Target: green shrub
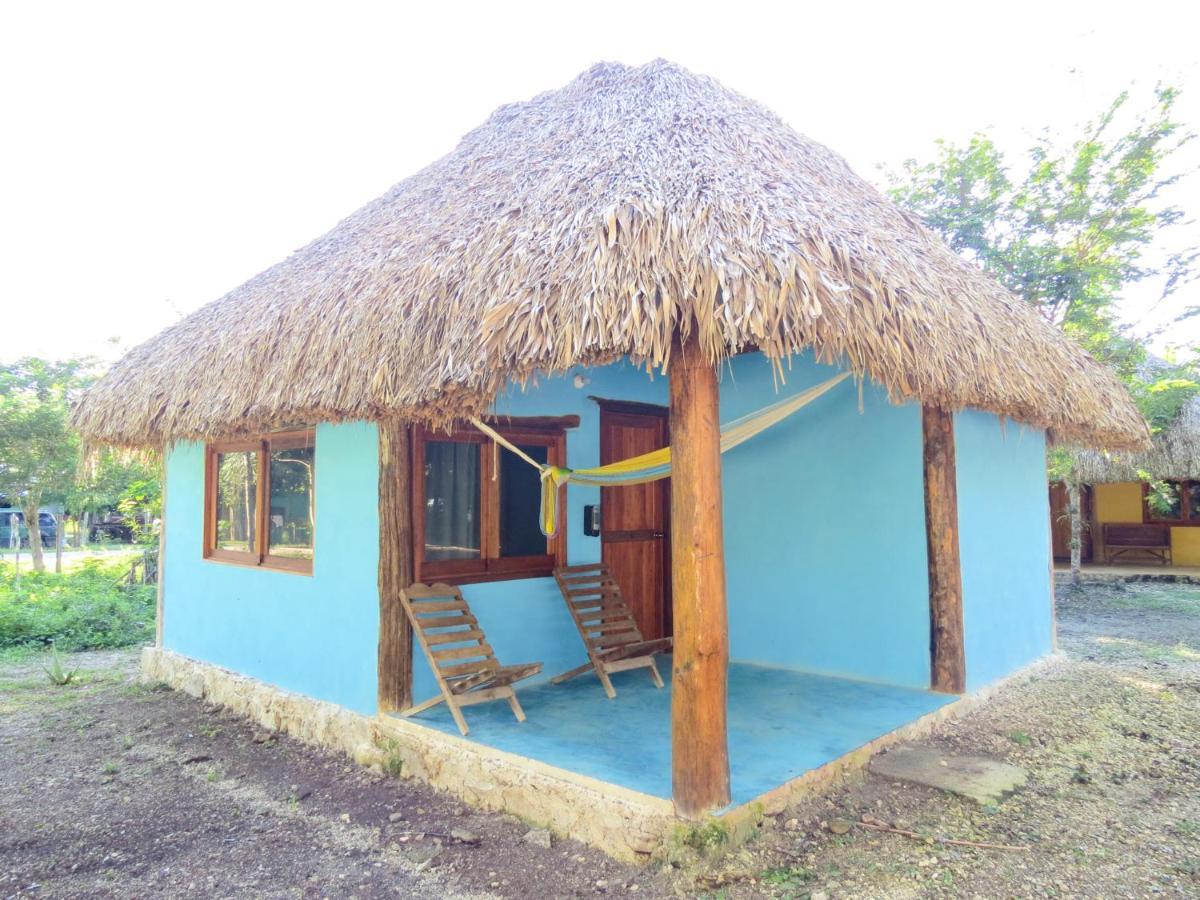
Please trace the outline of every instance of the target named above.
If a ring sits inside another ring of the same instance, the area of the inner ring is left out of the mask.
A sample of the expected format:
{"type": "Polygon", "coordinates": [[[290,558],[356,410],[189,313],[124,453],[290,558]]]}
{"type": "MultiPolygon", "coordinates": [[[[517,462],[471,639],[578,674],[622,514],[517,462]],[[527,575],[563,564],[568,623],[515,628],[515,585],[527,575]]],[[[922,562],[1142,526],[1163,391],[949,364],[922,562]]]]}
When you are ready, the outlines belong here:
{"type": "Polygon", "coordinates": [[[80,567],[64,574],[23,572],[17,588],[12,565],[0,565],[0,648],[55,646],[64,651],[122,647],[146,641],[153,633],[155,609],[155,587],[119,584],[120,578],[128,569],[128,562],[107,562],[90,559],[80,567]]]}

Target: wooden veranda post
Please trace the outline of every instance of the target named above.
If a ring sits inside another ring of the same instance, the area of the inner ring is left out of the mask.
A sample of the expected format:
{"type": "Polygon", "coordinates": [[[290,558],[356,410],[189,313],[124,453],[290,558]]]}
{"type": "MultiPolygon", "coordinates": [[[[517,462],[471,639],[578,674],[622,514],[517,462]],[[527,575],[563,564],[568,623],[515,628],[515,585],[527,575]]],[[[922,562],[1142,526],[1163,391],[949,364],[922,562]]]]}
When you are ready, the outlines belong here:
{"type": "Polygon", "coordinates": [[[963,693],[966,687],[962,582],[959,543],[954,428],[952,411],[926,404],[922,409],[924,475],[930,604],[931,686],[933,690],[948,693],[963,693]]]}
{"type": "Polygon", "coordinates": [[[379,534],[378,591],[379,595],[378,704],[380,713],[402,710],[412,705],[412,642],[411,627],[400,600],[400,592],[412,584],[414,572],[410,505],[411,501],[410,428],[406,423],[393,420],[379,422],[379,534]]]}
{"type": "Polygon", "coordinates": [[[156,565],[156,619],[155,646],[161,649],[164,641],[165,573],[166,538],[167,495],[168,485],[166,466],[166,449],[164,448],[162,457],[161,472],[161,508],[159,530],[158,553],[156,565]]]}
{"type": "Polygon", "coordinates": [[[672,782],[676,813],[694,818],[731,801],[727,741],[727,692],[728,638],[723,536],[718,382],[716,371],[694,335],[674,349],[669,369],[670,433],[672,452],[671,503],[671,543],[674,645],[672,699],[672,782]]]}

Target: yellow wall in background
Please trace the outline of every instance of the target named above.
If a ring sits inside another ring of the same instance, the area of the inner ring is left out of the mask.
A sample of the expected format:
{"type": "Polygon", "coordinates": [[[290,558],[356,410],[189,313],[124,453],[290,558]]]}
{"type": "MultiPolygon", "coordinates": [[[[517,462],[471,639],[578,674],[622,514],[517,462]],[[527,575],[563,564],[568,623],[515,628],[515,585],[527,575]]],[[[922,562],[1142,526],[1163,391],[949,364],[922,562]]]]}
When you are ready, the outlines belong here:
{"type": "Polygon", "coordinates": [[[1128,483],[1098,484],[1093,487],[1093,500],[1096,519],[1101,523],[1141,523],[1143,519],[1142,488],[1140,482],[1128,483]]]}
{"type": "MultiPolygon", "coordinates": [[[[1097,484],[1093,488],[1094,515],[1099,523],[1141,523],[1143,519],[1142,486],[1136,483],[1097,484]]],[[[1200,566],[1200,527],[1171,527],[1172,563],[1179,566],[1200,566]]]]}
{"type": "Polygon", "coordinates": [[[1172,554],[1172,561],[1174,565],[1183,566],[1200,566],[1200,527],[1172,527],[1171,532],[1172,554]]]}

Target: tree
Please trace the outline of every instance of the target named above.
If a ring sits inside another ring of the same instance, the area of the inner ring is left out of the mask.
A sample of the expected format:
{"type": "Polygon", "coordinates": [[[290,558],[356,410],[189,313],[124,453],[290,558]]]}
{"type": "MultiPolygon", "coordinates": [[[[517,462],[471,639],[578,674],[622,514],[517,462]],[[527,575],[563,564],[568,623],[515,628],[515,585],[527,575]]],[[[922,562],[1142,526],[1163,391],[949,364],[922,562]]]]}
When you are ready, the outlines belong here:
{"type": "Polygon", "coordinates": [[[78,461],[78,437],[69,424],[69,403],[73,394],[90,382],[88,360],[49,361],[33,358],[25,358],[13,364],[0,366],[0,491],[24,511],[34,569],[41,572],[45,569],[39,525],[39,510],[44,503],[64,499],[72,485],[78,461]]]}
{"type": "Polygon", "coordinates": [[[84,519],[115,508],[132,521],[135,535],[143,541],[147,538],[146,530],[137,525],[137,514],[145,516],[147,525],[153,517],[161,514],[161,466],[157,454],[145,453],[132,454],[103,448],[90,458],[81,477],[75,482],[66,498],[66,505],[69,511],[80,520],[79,538],[82,543],[84,531],[84,519]]]}
{"type": "MultiPolygon", "coordinates": [[[[1143,281],[1158,282],[1160,302],[1195,276],[1200,250],[1193,242],[1171,247],[1171,240],[1185,223],[1183,211],[1165,200],[1182,175],[1171,169],[1179,150],[1195,137],[1171,118],[1178,91],[1167,86],[1156,89],[1153,104],[1117,133],[1129,96],[1124,92],[1063,151],[1047,129],[1027,153],[1022,170],[1015,177],[1001,150],[984,134],[976,134],[964,148],[942,140],[932,163],[905,162],[900,173],[890,176],[892,198],[921,217],[958,252],[974,260],[1123,378],[1143,410],[1158,418],[1195,385],[1193,379],[1167,376],[1168,386],[1146,368],[1146,335],[1137,336],[1117,319],[1117,302],[1130,286],[1143,281]]],[[[1079,512],[1079,484],[1070,448],[1057,448],[1048,459],[1051,477],[1064,480],[1068,490],[1072,540],[1072,579],[1078,584],[1082,525],[1079,512]]]]}

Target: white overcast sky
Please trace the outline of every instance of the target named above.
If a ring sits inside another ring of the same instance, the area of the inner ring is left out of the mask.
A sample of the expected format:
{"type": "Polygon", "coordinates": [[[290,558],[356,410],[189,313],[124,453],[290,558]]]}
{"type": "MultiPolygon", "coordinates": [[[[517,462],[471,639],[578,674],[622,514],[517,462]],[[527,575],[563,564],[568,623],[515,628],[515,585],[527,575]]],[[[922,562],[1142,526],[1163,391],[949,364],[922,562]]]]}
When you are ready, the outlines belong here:
{"type": "MultiPolygon", "coordinates": [[[[0,5],[0,358],[94,354],[110,359],[279,260],[394,183],[443,154],[498,105],[561,86],[597,60],[641,63],[661,55],[768,104],[794,127],[845,155],[859,173],[879,183],[877,165],[930,156],[935,138],[966,139],[976,130],[990,130],[1007,150],[1020,151],[1047,124],[1068,134],[1131,83],[1143,104],[1159,79],[1184,87],[1179,117],[1200,129],[1200,3],[1007,2],[901,3],[624,3],[429,2],[420,4],[104,3],[65,4],[41,0],[0,5]]],[[[1163,320],[1170,308],[1147,313],[1151,290],[1127,297],[1126,315],[1150,325],[1163,320]]],[[[1200,178],[1173,199],[1200,218],[1200,178]]],[[[1200,320],[1158,343],[1200,342],[1200,320]]],[[[1173,305],[1200,303],[1198,284],[1173,305]]]]}

